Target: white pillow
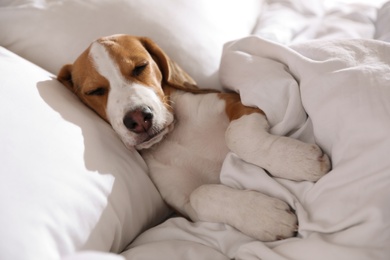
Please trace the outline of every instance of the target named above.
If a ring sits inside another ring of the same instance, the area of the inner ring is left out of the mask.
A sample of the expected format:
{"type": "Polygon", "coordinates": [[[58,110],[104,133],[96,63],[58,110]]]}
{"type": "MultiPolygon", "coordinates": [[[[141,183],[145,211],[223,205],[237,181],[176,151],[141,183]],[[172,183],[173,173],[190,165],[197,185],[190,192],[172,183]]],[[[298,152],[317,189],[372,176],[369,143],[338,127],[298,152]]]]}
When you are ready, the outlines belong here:
{"type": "Polygon", "coordinates": [[[214,88],[220,87],[218,76],[218,70],[223,44],[228,41],[250,34],[257,20],[262,0],[246,0],[244,5],[242,1],[230,0],[166,0],[162,1],[152,0],[128,0],[122,1],[102,0],[32,1],[6,1],[0,9],[0,45],[1,45],[55,74],[66,63],[72,63],[79,54],[94,40],[99,37],[119,33],[151,37],[156,42],[203,87],[214,88]]]}
{"type": "Polygon", "coordinates": [[[0,174],[1,178],[0,187],[0,259],[56,259],[82,249],[119,252],[143,230],[163,220],[169,213],[159,194],[147,175],[146,166],[137,152],[127,150],[109,125],[81,103],[78,99],[47,72],[0,47],[0,117],[2,121],[0,129],[0,174]]]}

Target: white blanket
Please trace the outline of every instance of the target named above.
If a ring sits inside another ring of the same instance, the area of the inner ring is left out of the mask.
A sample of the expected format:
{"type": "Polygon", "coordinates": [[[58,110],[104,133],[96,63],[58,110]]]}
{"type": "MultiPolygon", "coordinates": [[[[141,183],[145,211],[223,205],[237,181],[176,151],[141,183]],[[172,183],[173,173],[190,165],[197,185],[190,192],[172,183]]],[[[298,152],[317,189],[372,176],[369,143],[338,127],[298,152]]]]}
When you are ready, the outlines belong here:
{"type": "Polygon", "coordinates": [[[315,41],[289,47],[252,36],[225,45],[221,66],[221,80],[224,85],[240,93],[244,104],[261,107],[270,119],[273,134],[286,134],[310,142],[316,141],[332,158],[333,170],[316,183],[291,181],[271,178],[262,169],[244,162],[231,153],[227,158],[223,167],[221,181],[227,185],[241,189],[251,189],[286,200],[296,211],[299,221],[299,233],[297,237],[270,243],[256,241],[223,224],[205,223],[191,223],[181,218],[174,218],[142,234],[123,255],[128,259],[325,259],[387,259],[390,254],[390,159],[390,45],[383,42],[366,40],[315,41]]]}
{"type": "MultiPolygon", "coordinates": [[[[293,134],[297,137],[307,141],[314,140],[332,157],[333,170],[315,184],[273,180],[256,170],[246,171],[247,178],[243,180],[239,168],[244,164],[232,156],[226,163],[223,178],[238,187],[251,188],[276,196],[280,196],[294,205],[297,210],[300,226],[298,239],[287,240],[275,247],[270,245],[276,253],[295,259],[386,259],[390,254],[390,205],[388,201],[390,194],[390,163],[388,159],[390,150],[390,45],[383,42],[364,40],[314,41],[288,48],[254,37],[250,37],[227,46],[223,58],[221,72],[223,83],[240,92],[243,100],[246,104],[259,106],[265,110],[273,127],[271,131],[276,134],[293,134]],[[302,115],[305,111],[309,115],[306,120],[302,115]],[[237,84],[237,77],[243,80],[237,84]]],[[[266,258],[259,252],[259,258],[266,258]]]]}

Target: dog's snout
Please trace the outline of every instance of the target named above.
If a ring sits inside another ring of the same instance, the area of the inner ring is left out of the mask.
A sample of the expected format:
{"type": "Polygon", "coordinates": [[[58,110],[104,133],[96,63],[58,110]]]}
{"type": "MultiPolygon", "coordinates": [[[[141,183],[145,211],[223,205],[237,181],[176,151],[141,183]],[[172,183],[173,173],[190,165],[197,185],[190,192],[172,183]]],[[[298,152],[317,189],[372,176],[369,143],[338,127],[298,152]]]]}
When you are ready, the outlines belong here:
{"type": "Polygon", "coordinates": [[[150,128],[152,125],[153,113],[149,107],[144,107],[146,108],[138,108],[134,110],[128,112],[123,119],[123,122],[126,127],[126,128],[135,133],[140,133],[147,132],[150,128]]]}

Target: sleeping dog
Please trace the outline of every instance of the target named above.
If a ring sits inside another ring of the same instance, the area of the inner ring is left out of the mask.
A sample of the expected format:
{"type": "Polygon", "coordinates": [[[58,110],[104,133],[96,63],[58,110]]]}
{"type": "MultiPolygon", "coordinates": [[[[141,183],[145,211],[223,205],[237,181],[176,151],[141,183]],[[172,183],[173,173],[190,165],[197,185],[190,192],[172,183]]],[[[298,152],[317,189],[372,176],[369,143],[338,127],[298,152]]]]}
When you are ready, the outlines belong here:
{"type": "Polygon", "coordinates": [[[220,172],[223,160],[230,150],[243,160],[261,167],[266,170],[273,176],[298,181],[306,180],[316,181],[330,170],[330,160],[316,144],[309,144],[287,137],[270,135],[266,115],[258,108],[243,106],[237,93],[225,93],[197,88],[194,80],[173,61],[151,39],[126,35],[114,35],[96,40],[71,64],[63,66],[57,79],[73,92],[89,107],[110,124],[127,147],[137,149],[148,165],[150,176],[167,204],[179,213],[194,221],[205,221],[226,223],[246,234],[261,241],[269,241],[291,237],[297,230],[297,218],[285,202],[254,191],[232,189],[220,183],[220,172]]]}

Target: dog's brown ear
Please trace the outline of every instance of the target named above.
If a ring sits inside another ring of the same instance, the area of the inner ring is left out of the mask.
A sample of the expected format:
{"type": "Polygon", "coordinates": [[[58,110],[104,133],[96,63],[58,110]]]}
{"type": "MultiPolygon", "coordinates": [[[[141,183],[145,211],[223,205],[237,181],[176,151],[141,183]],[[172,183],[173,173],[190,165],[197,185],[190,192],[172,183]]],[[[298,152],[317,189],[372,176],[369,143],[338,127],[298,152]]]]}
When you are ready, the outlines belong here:
{"type": "Polygon", "coordinates": [[[139,38],[143,45],[152,56],[158,65],[163,75],[163,83],[168,85],[174,88],[181,89],[188,91],[195,91],[199,90],[194,79],[191,78],[180,66],[170,59],[166,53],[154,42],[150,39],[146,37],[139,38]]]}
{"type": "Polygon", "coordinates": [[[74,86],[72,78],[72,69],[73,65],[72,64],[68,64],[63,66],[57,76],[57,80],[58,80],[69,89],[73,92],[74,90],[74,86]]]}

